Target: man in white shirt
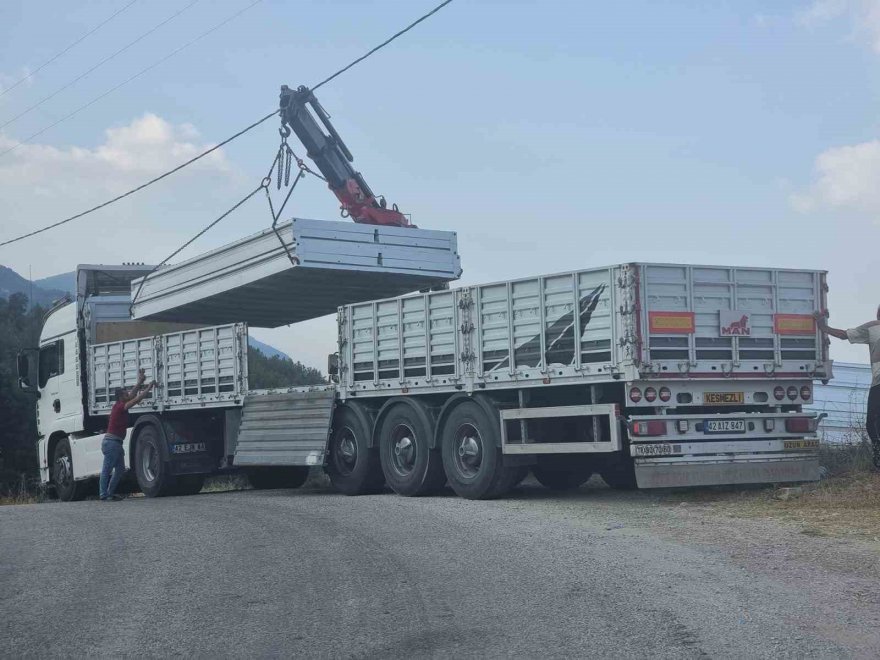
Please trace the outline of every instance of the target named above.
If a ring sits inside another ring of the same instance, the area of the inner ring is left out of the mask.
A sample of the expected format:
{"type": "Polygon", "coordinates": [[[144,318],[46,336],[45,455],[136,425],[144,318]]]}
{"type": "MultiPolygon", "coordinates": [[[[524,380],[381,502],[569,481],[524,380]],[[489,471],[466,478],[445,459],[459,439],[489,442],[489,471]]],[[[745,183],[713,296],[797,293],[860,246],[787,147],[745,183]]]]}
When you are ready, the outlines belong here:
{"type": "Polygon", "coordinates": [[[865,344],[869,345],[872,374],[872,381],[867,404],[866,430],[872,443],[874,468],[880,470],[880,307],[877,309],[877,320],[870,321],[854,328],[846,330],[832,328],[827,325],[828,311],[818,312],[814,315],[820,330],[828,335],[857,344],[865,344]]]}

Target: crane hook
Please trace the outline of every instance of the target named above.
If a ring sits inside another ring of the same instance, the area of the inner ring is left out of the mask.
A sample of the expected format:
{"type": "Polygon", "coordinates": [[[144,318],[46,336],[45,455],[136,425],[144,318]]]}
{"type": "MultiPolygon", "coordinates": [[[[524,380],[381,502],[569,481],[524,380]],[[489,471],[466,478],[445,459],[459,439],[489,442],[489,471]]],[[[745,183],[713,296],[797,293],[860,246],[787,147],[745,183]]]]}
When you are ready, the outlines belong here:
{"type": "Polygon", "coordinates": [[[290,127],[286,125],[282,125],[279,129],[279,133],[282,138],[286,140],[290,135],[292,131],[291,131],[290,127]]]}

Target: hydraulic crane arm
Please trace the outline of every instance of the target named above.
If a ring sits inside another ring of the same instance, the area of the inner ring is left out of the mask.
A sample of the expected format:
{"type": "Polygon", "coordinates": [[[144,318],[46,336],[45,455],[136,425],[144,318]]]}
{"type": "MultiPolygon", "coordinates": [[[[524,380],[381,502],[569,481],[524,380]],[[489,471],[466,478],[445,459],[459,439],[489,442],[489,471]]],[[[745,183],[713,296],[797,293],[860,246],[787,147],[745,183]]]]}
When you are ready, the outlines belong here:
{"type": "Polygon", "coordinates": [[[282,125],[295,133],[307,150],[307,154],[314,162],[341,204],[342,213],[349,216],[358,223],[407,227],[412,226],[406,216],[397,210],[396,205],[390,209],[386,208],[384,197],[377,199],[359,172],[355,171],[352,165],[353,157],[331,123],[329,117],[311,91],[302,85],[294,91],[285,85],[281,87],[280,102],[280,113],[282,125]],[[326,130],[326,134],[316,120],[315,115],[326,130]]]}

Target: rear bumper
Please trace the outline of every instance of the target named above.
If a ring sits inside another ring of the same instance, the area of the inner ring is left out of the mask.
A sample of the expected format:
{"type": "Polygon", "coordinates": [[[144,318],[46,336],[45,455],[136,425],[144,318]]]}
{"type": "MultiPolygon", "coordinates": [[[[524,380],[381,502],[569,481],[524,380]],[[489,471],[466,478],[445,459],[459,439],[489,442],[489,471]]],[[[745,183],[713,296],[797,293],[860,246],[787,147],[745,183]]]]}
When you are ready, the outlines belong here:
{"type": "Polygon", "coordinates": [[[819,480],[819,462],[817,456],[781,457],[762,457],[691,461],[684,459],[655,459],[635,460],[635,473],[639,488],[659,488],[689,486],[798,482],[819,480]]]}

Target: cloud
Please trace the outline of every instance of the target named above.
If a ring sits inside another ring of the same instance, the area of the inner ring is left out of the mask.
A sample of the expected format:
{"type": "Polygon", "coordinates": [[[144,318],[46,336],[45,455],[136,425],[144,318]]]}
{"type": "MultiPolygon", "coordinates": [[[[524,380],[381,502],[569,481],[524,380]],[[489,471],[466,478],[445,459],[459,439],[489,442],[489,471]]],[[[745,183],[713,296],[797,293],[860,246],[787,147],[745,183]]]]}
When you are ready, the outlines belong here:
{"type": "Polygon", "coordinates": [[[808,212],[821,208],[832,208],[858,210],[871,213],[880,212],[880,188],[877,184],[880,179],[880,140],[874,140],[854,145],[830,148],[818,155],[814,164],[816,178],[808,190],[790,195],[789,201],[797,211],[808,212]]]}
{"type": "MultiPolygon", "coordinates": [[[[172,168],[205,150],[210,145],[198,143],[198,131],[190,124],[174,125],[153,113],[147,113],[126,125],[105,130],[103,143],[91,149],[74,146],[61,148],[42,144],[24,144],[0,158],[0,184],[42,184],[54,174],[63,174],[64,178],[87,179],[94,185],[106,186],[127,182],[135,176],[148,177],[172,168]]],[[[231,168],[222,150],[217,150],[191,166],[194,170],[222,172],[230,172],[231,168]]],[[[18,143],[0,132],[0,152],[11,148],[18,143]]]]}
{"type": "Polygon", "coordinates": [[[795,22],[800,26],[811,29],[817,28],[838,19],[846,18],[850,22],[853,37],[867,40],[875,52],[880,53],[880,0],[814,0],[811,4],[795,13],[795,22]]]}

